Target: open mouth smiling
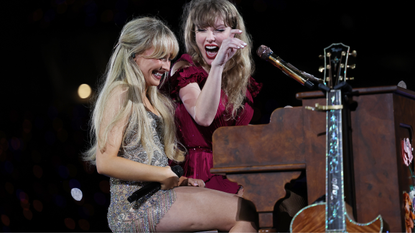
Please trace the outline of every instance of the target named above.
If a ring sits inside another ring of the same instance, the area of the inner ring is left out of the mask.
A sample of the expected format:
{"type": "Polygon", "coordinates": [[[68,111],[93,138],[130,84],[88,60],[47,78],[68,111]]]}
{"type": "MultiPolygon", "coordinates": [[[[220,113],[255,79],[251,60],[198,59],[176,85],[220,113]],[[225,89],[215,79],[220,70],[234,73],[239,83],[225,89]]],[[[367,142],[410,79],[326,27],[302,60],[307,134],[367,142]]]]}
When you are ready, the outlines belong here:
{"type": "Polygon", "coordinates": [[[205,45],[205,49],[207,58],[212,59],[214,59],[216,56],[219,49],[219,47],[215,45],[205,45]]]}
{"type": "Polygon", "coordinates": [[[159,71],[153,71],[153,75],[158,79],[161,79],[163,77],[164,73],[165,72],[159,71]]]}

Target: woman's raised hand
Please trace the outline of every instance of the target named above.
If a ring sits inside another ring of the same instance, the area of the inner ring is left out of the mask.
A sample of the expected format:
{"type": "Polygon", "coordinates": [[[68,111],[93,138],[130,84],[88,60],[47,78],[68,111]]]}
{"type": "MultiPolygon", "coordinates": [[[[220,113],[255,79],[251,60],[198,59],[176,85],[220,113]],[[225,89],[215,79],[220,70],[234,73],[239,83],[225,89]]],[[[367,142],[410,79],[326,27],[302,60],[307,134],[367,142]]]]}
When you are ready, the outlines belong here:
{"type": "Polygon", "coordinates": [[[247,45],[245,42],[239,39],[234,37],[235,34],[241,34],[242,32],[241,30],[237,29],[231,29],[230,35],[228,39],[223,40],[217,55],[212,63],[212,66],[221,66],[225,65],[228,60],[237,52],[237,50],[245,48],[247,45]]]}

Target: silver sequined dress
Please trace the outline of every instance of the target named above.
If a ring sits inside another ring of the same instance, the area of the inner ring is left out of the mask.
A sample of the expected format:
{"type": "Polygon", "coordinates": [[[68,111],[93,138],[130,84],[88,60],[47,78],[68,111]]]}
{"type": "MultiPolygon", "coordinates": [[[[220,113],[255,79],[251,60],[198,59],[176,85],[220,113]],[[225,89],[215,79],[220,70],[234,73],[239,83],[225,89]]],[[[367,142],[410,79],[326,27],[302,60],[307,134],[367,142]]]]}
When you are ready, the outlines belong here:
{"type": "MultiPolygon", "coordinates": [[[[173,189],[169,190],[160,190],[152,195],[148,195],[136,201],[130,203],[127,199],[131,194],[143,186],[146,182],[125,181],[114,178],[110,178],[110,183],[111,201],[107,215],[110,229],[114,232],[154,232],[157,224],[167,211],[168,211],[177,197],[173,189]]],[[[164,147],[162,143],[161,134],[162,121],[158,116],[148,111],[147,115],[151,121],[151,126],[153,133],[154,142],[158,146],[160,150],[155,150],[152,160],[150,164],[156,166],[168,166],[168,159],[164,152],[164,147]]],[[[123,157],[138,162],[148,164],[148,157],[141,144],[134,146],[129,145],[135,140],[136,130],[127,134],[124,142],[127,146],[121,149],[118,156],[123,157]]]]}

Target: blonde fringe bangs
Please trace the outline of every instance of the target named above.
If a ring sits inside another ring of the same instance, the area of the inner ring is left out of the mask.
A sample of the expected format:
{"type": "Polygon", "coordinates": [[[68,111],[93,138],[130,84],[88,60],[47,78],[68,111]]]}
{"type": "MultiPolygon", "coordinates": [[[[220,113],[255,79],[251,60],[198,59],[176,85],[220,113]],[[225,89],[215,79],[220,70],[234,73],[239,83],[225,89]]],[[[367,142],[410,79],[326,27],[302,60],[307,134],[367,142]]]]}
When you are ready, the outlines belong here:
{"type": "Polygon", "coordinates": [[[235,6],[231,5],[224,5],[224,6],[217,4],[204,4],[199,7],[194,9],[193,19],[194,25],[201,27],[213,27],[215,24],[218,17],[224,21],[225,26],[228,26],[235,30],[237,23],[237,17],[236,10],[235,6]]]}
{"type": "Polygon", "coordinates": [[[177,55],[179,52],[179,46],[177,41],[175,37],[170,37],[163,33],[163,34],[157,33],[152,42],[152,45],[155,49],[153,53],[154,54],[151,54],[149,58],[163,58],[168,56],[171,58],[169,59],[174,59],[177,55]]]}

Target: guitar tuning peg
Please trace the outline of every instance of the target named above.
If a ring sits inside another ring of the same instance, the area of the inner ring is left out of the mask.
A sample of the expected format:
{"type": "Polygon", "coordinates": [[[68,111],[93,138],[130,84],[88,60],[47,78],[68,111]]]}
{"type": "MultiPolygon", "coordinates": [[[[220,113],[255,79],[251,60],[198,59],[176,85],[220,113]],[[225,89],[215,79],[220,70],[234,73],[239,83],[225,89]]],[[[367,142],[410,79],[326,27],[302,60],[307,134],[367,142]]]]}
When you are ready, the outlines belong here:
{"type": "Polygon", "coordinates": [[[323,55],[319,55],[319,59],[323,59],[325,57],[323,55]]]}
{"type": "Polygon", "coordinates": [[[351,64],[353,65],[348,65],[347,68],[354,69],[356,68],[356,64],[351,64]]]}
{"type": "Polygon", "coordinates": [[[320,66],[318,70],[321,74],[323,72],[325,68],[322,66],[320,66]]]}
{"type": "Polygon", "coordinates": [[[346,77],[345,80],[354,80],[354,77],[346,77]]]}
{"type": "Polygon", "coordinates": [[[355,50],[354,50],[350,53],[348,54],[354,57],[358,56],[357,55],[357,51],[355,50]]]}

